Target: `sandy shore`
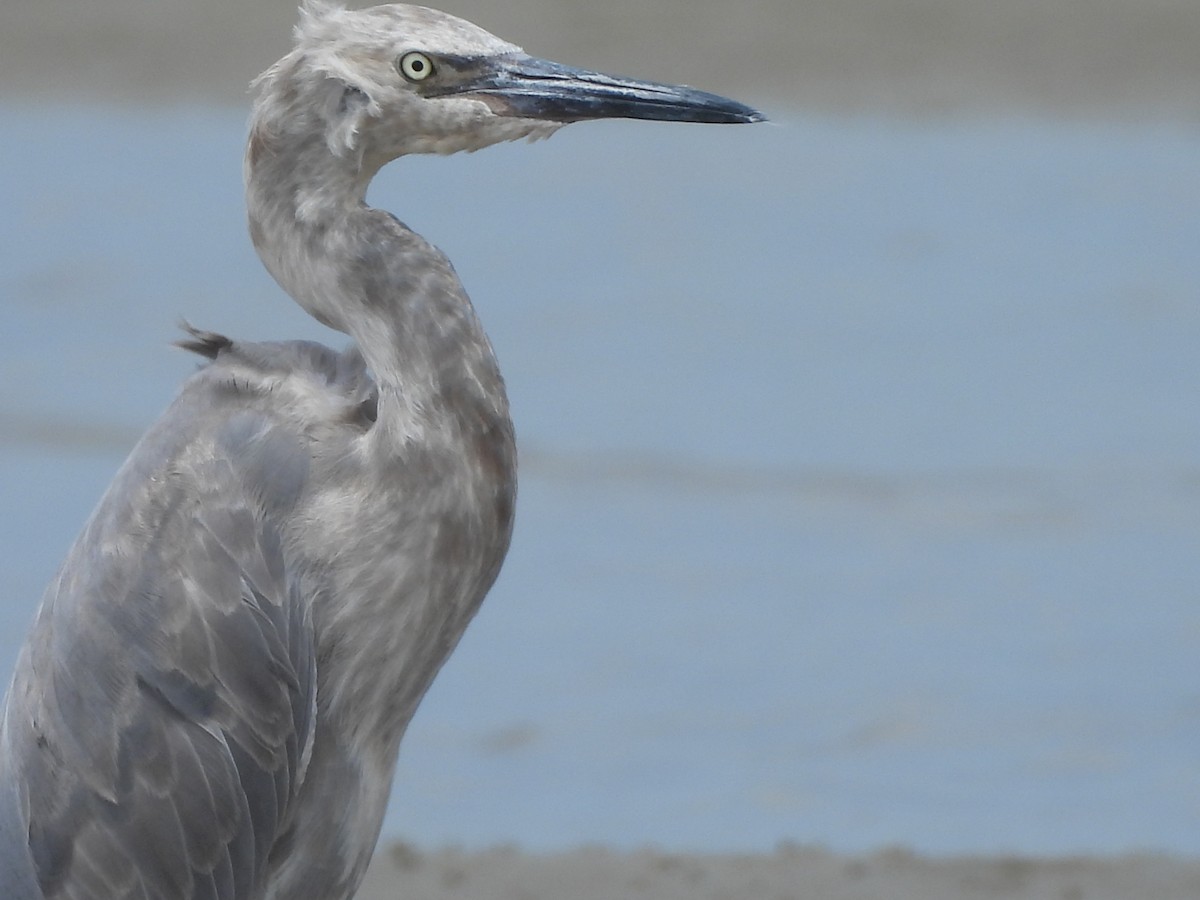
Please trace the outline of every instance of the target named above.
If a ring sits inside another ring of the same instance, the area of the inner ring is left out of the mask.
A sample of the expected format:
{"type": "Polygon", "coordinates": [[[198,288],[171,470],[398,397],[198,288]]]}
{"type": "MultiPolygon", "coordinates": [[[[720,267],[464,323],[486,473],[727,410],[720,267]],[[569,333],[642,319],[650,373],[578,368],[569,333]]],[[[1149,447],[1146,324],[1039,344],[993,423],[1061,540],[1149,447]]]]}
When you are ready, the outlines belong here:
{"type": "MultiPolygon", "coordinates": [[[[624,0],[597,3],[514,0],[499,5],[482,0],[441,0],[440,6],[475,21],[543,56],[628,74],[684,81],[736,94],[751,102],[811,109],[896,112],[1023,111],[1200,119],[1200,4],[1192,0],[973,0],[762,0],[749,4],[624,0]]],[[[296,0],[163,0],[154,4],[140,0],[5,0],[0,16],[0,96],[98,98],[130,103],[184,99],[244,103],[246,82],[287,49],[296,0]]]]}
{"type": "Polygon", "coordinates": [[[1200,862],[1136,855],[1105,859],[1071,858],[1048,860],[1012,857],[933,860],[895,849],[859,857],[840,856],[820,850],[786,846],[769,855],[677,855],[648,851],[623,854],[593,847],[554,855],[529,855],[508,848],[475,853],[448,850],[424,854],[401,844],[378,854],[359,900],[539,900],[553,898],[586,898],[590,900],[625,900],[632,897],[652,897],[656,900],[703,900],[707,898],[742,898],[758,900],[973,900],[987,898],[1026,898],[1030,900],[1193,900],[1200,895],[1200,862]]]}

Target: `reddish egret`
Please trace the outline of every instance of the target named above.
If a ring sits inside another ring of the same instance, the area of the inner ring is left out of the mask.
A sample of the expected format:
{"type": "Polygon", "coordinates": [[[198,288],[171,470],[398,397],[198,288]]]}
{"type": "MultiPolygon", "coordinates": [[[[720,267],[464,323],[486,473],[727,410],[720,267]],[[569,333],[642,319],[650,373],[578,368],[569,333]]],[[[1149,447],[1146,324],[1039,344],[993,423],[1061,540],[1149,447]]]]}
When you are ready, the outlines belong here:
{"type": "Polygon", "coordinates": [[[492,584],[509,544],[515,493],[515,449],[504,386],[491,346],[446,256],[391,215],[365,205],[366,186],[384,164],[404,154],[474,150],[501,141],[548,135],[567,122],[612,117],[719,123],[760,122],[762,115],[729,99],[687,88],[614,77],[539,60],[465,21],[424,8],[396,4],[354,11],[314,1],[303,8],[294,49],[257,80],[245,167],[250,236],[264,264],[281,286],[315,318],[354,339],[344,353],[306,342],[247,343],[192,329],[181,344],[209,359],[122,467],[49,587],[18,661],[0,732],[0,887],[6,900],[177,900],[344,900],[354,895],[376,844],[402,735],[423,695],[492,584]]]}

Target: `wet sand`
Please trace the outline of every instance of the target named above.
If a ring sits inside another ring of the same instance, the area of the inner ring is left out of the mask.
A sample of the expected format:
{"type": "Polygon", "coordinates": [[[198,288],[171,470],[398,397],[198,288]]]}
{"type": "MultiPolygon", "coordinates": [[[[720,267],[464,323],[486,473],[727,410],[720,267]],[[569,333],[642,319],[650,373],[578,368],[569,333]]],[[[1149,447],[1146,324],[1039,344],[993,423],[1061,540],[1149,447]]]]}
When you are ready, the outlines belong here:
{"type": "MultiPolygon", "coordinates": [[[[514,0],[499,6],[486,0],[446,0],[439,5],[518,42],[535,54],[632,75],[685,81],[731,93],[756,103],[806,109],[930,114],[981,110],[1200,119],[1200,4],[1192,0],[900,0],[762,0],[746,4],[663,0],[650,4],[627,0],[597,3],[514,0]]],[[[293,0],[164,0],[155,4],[139,0],[5,0],[0,16],[0,94],[15,97],[101,98],[125,103],[170,102],[183,99],[241,103],[247,82],[286,50],[296,7],[293,0]]]]}
{"type": "MultiPolygon", "coordinates": [[[[794,110],[920,114],[1026,113],[1094,117],[1200,119],[1200,4],[1193,0],[828,0],[764,0],[748,4],[668,2],[547,3],[542,0],[512,0],[500,7],[482,0],[457,0],[440,4],[521,43],[534,53],[609,70],[699,84],[763,105],[784,104],[794,110]]],[[[855,857],[790,846],[762,855],[678,855],[648,851],[621,853],[593,847],[547,856],[511,850],[429,852],[400,845],[381,849],[360,896],[367,900],[452,898],[706,898],[1033,898],[1064,900],[1149,897],[1165,900],[1200,897],[1200,861],[1143,855],[1109,858],[1032,859],[1015,857],[928,859],[898,849],[855,857]]],[[[287,49],[294,0],[105,0],[6,0],[0,16],[0,96],[25,102],[244,103],[246,82],[287,49]]]]}
{"type": "Polygon", "coordinates": [[[622,854],[595,847],[555,855],[529,855],[508,848],[475,853],[448,850],[425,854],[403,845],[379,854],[360,895],[361,900],[539,900],[553,898],[586,898],[590,900],[626,900],[631,897],[651,897],[657,900],[704,900],[710,898],[745,898],[751,900],[983,900],[987,898],[1022,898],[1043,900],[1191,900],[1200,895],[1200,863],[1137,855],[1105,859],[1068,858],[1051,860],[1010,857],[932,860],[901,850],[886,850],[866,856],[841,856],[818,849],[784,847],[765,855],[675,855],[648,850],[622,854]]]}

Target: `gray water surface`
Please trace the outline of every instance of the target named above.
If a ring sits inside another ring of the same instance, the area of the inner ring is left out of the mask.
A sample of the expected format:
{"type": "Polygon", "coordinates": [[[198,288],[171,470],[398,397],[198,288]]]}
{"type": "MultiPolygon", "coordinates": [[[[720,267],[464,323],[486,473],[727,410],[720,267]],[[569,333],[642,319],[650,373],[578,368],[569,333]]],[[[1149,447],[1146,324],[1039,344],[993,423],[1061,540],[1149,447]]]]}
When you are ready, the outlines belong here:
{"type": "MultiPolygon", "coordinates": [[[[766,848],[785,838],[853,851],[899,842],[927,852],[1101,852],[1140,848],[1200,853],[1200,129],[999,119],[927,123],[788,117],[781,126],[729,129],[607,123],[569,128],[546,145],[501,147],[473,156],[402,161],[379,177],[371,196],[449,252],[489,328],[508,377],[523,455],[517,535],[501,580],[416,718],[405,744],[385,834],[424,843],[516,841],[535,850],[593,842],[716,850],[766,848]]],[[[8,105],[0,138],[0,396],[0,667],[7,672],[40,593],[125,453],[195,364],[168,345],[179,317],[242,338],[344,340],[305,318],[263,273],[245,237],[240,192],[242,112],[212,109],[147,112],[8,105]]]]}

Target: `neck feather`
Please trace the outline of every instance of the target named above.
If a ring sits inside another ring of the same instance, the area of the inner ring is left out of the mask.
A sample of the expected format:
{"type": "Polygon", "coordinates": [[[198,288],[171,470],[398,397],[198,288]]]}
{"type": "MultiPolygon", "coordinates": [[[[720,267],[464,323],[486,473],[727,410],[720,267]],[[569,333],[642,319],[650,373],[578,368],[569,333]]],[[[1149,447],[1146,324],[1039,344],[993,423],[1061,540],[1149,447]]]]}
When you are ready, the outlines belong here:
{"type": "Polygon", "coordinates": [[[336,156],[321,139],[276,146],[264,131],[252,129],[246,160],[246,190],[250,232],[256,249],[269,272],[292,298],[322,323],[352,336],[380,387],[380,424],[386,424],[385,411],[391,408],[404,431],[420,429],[431,417],[448,414],[460,418],[464,407],[507,419],[507,401],[493,351],[459,279],[445,255],[388,213],[366,206],[365,193],[373,172],[363,173],[361,161],[336,156]]]}

